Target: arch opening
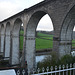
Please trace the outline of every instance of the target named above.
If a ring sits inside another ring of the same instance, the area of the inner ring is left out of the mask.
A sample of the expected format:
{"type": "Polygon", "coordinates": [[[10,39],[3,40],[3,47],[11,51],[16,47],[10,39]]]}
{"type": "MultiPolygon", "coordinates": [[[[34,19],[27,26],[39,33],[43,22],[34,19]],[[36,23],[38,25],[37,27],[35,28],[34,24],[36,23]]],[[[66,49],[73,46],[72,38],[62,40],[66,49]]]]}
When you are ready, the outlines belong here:
{"type": "Polygon", "coordinates": [[[22,19],[16,19],[16,21],[14,23],[12,35],[12,49],[11,54],[12,52],[11,59],[11,64],[13,65],[17,64],[15,65],[20,64],[21,52],[20,48],[21,49],[22,48],[23,50],[23,33],[25,33],[21,31],[25,29],[23,29],[23,24],[21,20],[22,19]],[[22,37],[21,35],[22,33],[22,37]],[[21,46],[22,46],[22,47],[21,48],[21,46]]]}
{"type": "Polygon", "coordinates": [[[6,26],[5,39],[5,48],[4,53],[4,57],[10,57],[10,49],[11,45],[10,47],[11,40],[10,42],[11,39],[10,34],[11,31],[10,22],[7,22],[6,26]]]}
{"type": "Polygon", "coordinates": [[[72,52],[75,52],[75,24],[74,26],[72,36],[72,52]]]}
{"type": "Polygon", "coordinates": [[[60,56],[66,55],[67,54],[71,54],[72,48],[72,38],[73,30],[75,23],[75,6],[73,7],[72,8],[67,15],[63,23],[61,30],[60,39],[59,52],[60,56]]]}
{"type": "MultiPolygon", "coordinates": [[[[35,49],[37,54],[36,54],[36,63],[38,63],[39,61],[42,61],[44,59],[44,56],[49,56],[50,55],[50,51],[52,51],[53,48],[53,36],[54,36],[54,30],[53,30],[53,25],[51,19],[48,14],[45,14],[40,20],[37,26],[37,28],[36,28],[36,34],[35,37],[37,38],[35,40],[36,43],[35,44],[36,44],[35,49]],[[41,51],[44,51],[40,54],[39,51],[41,52],[41,51]],[[48,51],[47,53],[46,51],[48,51]],[[43,53],[44,55],[42,55],[43,53]],[[41,55],[39,56],[39,55],[41,55]]],[[[37,65],[37,64],[36,65],[37,65]]]]}
{"type": "Polygon", "coordinates": [[[5,31],[4,28],[4,24],[2,24],[1,27],[1,53],[3,53],[4,49],[4,38],[5,34],[4,36],[5,31]]]}
{"type": "Polygon", "coordinates": [[[31,16],[31,17],[27,25],[26,38],[26,46],[25,44],[26,50],[25,48],[26,52],[26,53],[25,57],[28,65],[28,68],[29,70],[33,68],[34,66],[35,68],[35,55],[36,45],[35,47],[36,43],[36,40],[35,42],[36,36],[36,29],[39,22],[42,17],[47,14],[48,13],[46,13],[43,11],[39,11],[35,13],[31,16]],[[31,57],[28,56],[29,54],[30,56],[31,57]],[[32,62],[31,63],[31,61],[32,61],[32,62]]]}
{"type": "Polygon", "coordinates": [[[36,38],[36,51],[41,50],[49,50],[53,48],[53,33],[54,33],[53,29],[53,25],[51,20],[48,14],[47,14],[43,16],[39,22],[36,29],[36,36],[35,34],[36,38]],[[47,21],[46,22],[46,20],[47,20],[47,21]],[[45,43],[45,44],[44,45],[44,43],[45,43]]]}

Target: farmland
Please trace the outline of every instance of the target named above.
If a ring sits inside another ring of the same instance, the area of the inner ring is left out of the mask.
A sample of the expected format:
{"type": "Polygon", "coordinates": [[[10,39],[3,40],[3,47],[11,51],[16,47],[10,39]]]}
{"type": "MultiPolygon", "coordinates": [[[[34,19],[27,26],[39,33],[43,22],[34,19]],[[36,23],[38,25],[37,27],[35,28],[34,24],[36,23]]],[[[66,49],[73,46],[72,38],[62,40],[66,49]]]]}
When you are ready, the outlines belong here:
{"type": "Polygon", "coordinates": [[[36,50],[42,49],[53,48],[53,35],[46,34],[40,33],[38,31],[36,39],[36,50]]]}
{"type": "MultiPolygon", "coordinates": [[[[53,35],[43,33],[39,32],[37,32],[36,39],[36,50],[46,49],[51,48],[53,48],[53,35]]],[[[22,31],[20,31],[20,50],[24,49],[23,48],[23,36],[24,32],[22,31]]],[[[72,47],[75,47],[75,40],[72,40],[72,44],[73,42],[72,47]]]]}
{"type": "MultiPolygon", "coordinates": [[[[38,32],[36,38],[36,50],[43,49],[52,48],[53,46],[53,35],[45,34],[38,32]]],[[[23,36],[24,32],[22,31],[20,31],[20,50],[24,49],[23,48],[23,36]]]]}

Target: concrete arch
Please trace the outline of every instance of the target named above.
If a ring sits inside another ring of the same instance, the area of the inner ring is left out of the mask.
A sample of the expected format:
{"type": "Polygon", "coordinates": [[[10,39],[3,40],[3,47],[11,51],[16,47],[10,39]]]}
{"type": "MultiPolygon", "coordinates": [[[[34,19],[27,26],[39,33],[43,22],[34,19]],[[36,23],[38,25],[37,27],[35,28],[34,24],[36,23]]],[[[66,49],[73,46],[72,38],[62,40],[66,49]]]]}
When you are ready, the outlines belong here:
{"type": "Polygon", "coordinates": [[[1,27],[1,53],[5,52],[4,51],[4,41],[5,33],[4,24],[2,24],[1,27]]]}
{"type": "Polygon", "coordinates": [[[63,53],[65,55],[66,54],[70,54],[72,47],[71,49],[72,43],[71,44],[72,40],[72,34],[75,23],[75,6],[72,7],[72,8],[68,13],[65,19],[64,20],[61,30],[60,39],[60,43],[59,50],[60,54],[59,52],[60,56],[63,56],[63,53]]]}
{"type": "Polygon", "coordinates": [[[17,18],[14,23],[13,29],[12,32],[12,46],[11,55],[12,53],[11,58],[11,63],[12,65],[16,64],[20,64],[20,58],[19,54],[20,56],[19,52],[20,54],[19,47],[20,42],[19,39],[20,27],[22,23],[21,19],[17,18]]]}
{"type": "Polygon", "coordinates": [[[36,28],[41,18],[46,14],[48,14],[46,12],[42,11],[38,11],[34,13],[33,14],[30,19],[27,25],[26,32],[26,37],[25,50],[25,55],[26,53],[25,58],[27,62],[29,71],[32,70],[33,67],[35,67],[35,40],[36,28]],[[29,58],[29,56],[30,56],[30,57],[29,58]]]}
{"type": "Polygon", "coordinates": [[[8,22],[7,21],[6,26],[5,39],[5,48],[4,53],[4,57],[10,57],[10,45],[11,39],[10,35],[11,29],[10,22],[8,22]]]}

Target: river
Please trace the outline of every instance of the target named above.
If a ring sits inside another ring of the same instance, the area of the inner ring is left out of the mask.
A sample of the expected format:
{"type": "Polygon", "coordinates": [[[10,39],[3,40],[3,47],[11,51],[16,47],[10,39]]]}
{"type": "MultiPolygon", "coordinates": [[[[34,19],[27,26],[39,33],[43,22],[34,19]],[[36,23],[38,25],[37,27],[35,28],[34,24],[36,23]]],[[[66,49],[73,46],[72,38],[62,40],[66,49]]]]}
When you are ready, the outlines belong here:
{"type": "Polygon", "coordinates": [[[36,63],[40,61],[40,62],[46,57],[51,55],[39,55],[41,56],[36,56],[36,63]]]}

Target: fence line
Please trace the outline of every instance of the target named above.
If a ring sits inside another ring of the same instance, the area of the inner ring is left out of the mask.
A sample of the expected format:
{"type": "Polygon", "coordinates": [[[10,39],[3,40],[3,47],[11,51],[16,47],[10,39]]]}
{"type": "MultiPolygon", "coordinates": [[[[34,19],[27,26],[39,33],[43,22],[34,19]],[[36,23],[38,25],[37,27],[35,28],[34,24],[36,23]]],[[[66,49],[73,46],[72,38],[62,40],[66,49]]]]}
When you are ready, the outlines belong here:
{"type": "Polygon", "coordinates": [[[42,69],[38,68],[37,70],[33,69],[33,74],[31,75],[49,75],[47,74],[52,75],[75,75],[75,63],[73,64],[67,65],[69,64],[65,65],[60,66],[62,65],[57,66],[59,67],[55,66],[54,69],[52,65],[50,68],[48,66],[45,70],[44,66],[42,69]]]}
{"type": "MultiPolygon", "coordinates": [[[[10,67],[0,68],[0,71],[10,70],[14,70],[16,74],[17,75],[28,75],[28,70],[24,67],[20,67],[12,66],[14,67],[10,67]]],[[[11,73],[11,75],[12,75],[12,74],[11,73]]]]}

